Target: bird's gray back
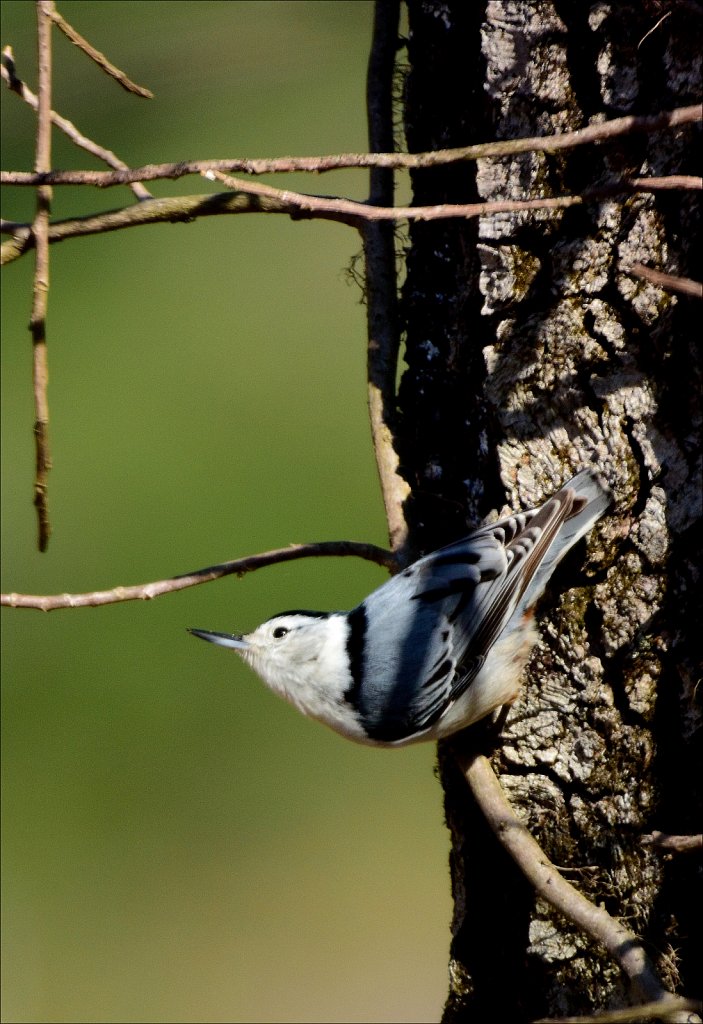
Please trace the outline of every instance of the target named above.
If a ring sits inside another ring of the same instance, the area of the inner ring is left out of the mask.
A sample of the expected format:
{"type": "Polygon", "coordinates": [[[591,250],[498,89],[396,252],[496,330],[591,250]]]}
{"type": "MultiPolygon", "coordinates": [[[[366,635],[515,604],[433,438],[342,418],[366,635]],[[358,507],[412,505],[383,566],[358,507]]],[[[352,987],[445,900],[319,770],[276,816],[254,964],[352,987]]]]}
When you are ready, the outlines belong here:
{"type": "Polygon", "coordinates": [[[458,682],[457,667],[461,665],[462,689],[482,665],[482,657],[472,657],[468,648],[480,622],[486,584],[506,573],[506,552],[490,533],[451,546],[418,561],[386,583],[349,614],[348,652],[353,683],[345,697],[356,707],[369,734],[378,741],[393,742],[430,726],[444,712],[458,682]]]}
{"type": "Polygon", "coordinates": [[[517,627],[524,613],[536,602],[559,561],[606,509],[611,499],[590,470],[580,473],[540,507],[511,515],[417,561],[378,589],[349,614],[348,650],[352,682],[345,697],[357,710],[369,735],[380,742],[394,742],[430,727],[467,688],[484,663],[492,645],[503,632],[517,627]]]}

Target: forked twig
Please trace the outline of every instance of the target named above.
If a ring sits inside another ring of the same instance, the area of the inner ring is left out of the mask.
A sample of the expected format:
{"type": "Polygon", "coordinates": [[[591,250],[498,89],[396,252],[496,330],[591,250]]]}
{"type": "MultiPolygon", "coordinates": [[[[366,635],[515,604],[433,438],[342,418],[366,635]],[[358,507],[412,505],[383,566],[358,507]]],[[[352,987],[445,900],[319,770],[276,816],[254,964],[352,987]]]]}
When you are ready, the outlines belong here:
{"type": "MultiPolygon", "coordinates": [[[[111,150],[101,146],[81,133],[71,121],[51,110],[51,122],[64,133],[74,144],[102,160],[110,166],[119,169],[127,169],[128,165],[117,157],[111,150]]],[[[2,64],[0,74],[11,90],[36,111],[38,107],[38,98],[22,79],[17,75],[13,51],[9,45],[2,50],[2,64]]],[[[139,200],[151,198],[151,194],[140,182],[133,182],[128,185],[139,200]]]]}

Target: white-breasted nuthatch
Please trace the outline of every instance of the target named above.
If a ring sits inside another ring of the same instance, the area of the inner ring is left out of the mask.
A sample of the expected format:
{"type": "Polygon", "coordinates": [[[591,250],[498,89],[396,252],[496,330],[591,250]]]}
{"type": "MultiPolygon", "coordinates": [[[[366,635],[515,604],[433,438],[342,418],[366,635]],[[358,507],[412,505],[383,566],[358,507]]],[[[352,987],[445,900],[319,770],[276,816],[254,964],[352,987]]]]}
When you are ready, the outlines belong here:
{"type": "Polygon", "coordinates": [[[423,557],[380,586],[350,612],[289,611],[272,617],[250,633],[234,635],[191,629],[195,636],[237,651],[269,687],[304,713],[352,740],[372,745],[393,746],[447,737],[517,698],[521,674],[537,636],[533,621],[533,610],[559,560],[589,530],[610,504],[610,496],[590,470],[583,470],[538,508],[519,512],[473,531],[463,539],[423,557]]]}

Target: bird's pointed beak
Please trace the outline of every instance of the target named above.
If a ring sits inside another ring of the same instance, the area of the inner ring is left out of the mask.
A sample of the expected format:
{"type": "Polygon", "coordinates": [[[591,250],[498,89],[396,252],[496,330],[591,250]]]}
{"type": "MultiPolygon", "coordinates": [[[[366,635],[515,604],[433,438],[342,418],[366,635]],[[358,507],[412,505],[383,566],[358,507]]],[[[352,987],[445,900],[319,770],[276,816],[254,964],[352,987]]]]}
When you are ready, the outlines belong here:
{"type": "Polygon", "coordinates": [[[193,628],[189,628],[188,632],[195,636],[218,645],[238,650],[246,650],[249,646],[247,640],[241,635],[207,631],[193,628]]]}

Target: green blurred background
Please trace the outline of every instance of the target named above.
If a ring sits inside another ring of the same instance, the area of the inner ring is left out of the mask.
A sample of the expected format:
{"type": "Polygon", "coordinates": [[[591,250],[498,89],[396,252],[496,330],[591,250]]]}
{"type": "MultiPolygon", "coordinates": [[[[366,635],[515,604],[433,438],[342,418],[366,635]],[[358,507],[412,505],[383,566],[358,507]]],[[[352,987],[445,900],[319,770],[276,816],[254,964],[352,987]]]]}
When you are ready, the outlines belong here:
{"type": "MultiPolygon", "coordinates": [[[[350,608],[385,577],[382,570],[364,562],[328,559],[304,561],[210,584],[151,602],[51,613],[3,609],[4,1021],[427,1021],[438,1020],[445,990],[449,924],[448,843],[431,745],[391,752],[356,747],[304,718],[269,693],[234,655],[190,639],[184,628],[246,629],[285,607],[350,608]]],[[[261,214],[143,228],[63,243],[52,250],[49,314],[51,441],[50,509],[54,531],[47,555],[38,554],[32,495],[33,461],[30,339],[31,255],[3,269],[2,490],[3,590],[37,593],[76,592],[147,581],[295,541],[345,538],[387,543],[366,414],[364,308],[345,272],[361,244],[352,229],[261,214]]],[[[126,94],[56,32],[54,107],[131,164],[192,158],[326,153],[366,149],[364,90],[373,11],[371,2],[65,2],[59,8],[81,33],[157,97],[148,102],[126,94]]],[[[34,5],[28,0],[3,0],[2,43],[14,46],[19,75],[36,84],[34,5]]],[[[31,168],[34,115],[15,96],[3,92],[3,167],[31,168]]],[[[55,218],[128,205],[129,190],[55,190],[55,218]]],[[[266,179],[306,191],[364,197],[368,186],[362,171],[312,178],[266,179]]],[[[54,166],[84,168],[100,165],[54,133],[54,166]]],[[[30,219],[32,192],[6,188],[3,216],[30,219]]],[[[215,191],[200,178],[152,185],[156,195],[215,191]]]]}

